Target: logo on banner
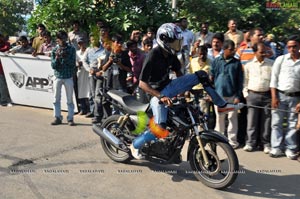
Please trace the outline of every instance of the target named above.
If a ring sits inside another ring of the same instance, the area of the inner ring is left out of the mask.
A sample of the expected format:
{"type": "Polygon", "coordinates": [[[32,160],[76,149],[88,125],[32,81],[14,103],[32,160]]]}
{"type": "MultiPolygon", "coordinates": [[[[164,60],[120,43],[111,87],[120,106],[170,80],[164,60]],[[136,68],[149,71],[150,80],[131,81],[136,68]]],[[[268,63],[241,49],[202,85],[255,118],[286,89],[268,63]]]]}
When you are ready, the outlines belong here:
{"type": "Polygon", "coordinates": [[[22,88],[24,84],[25,83],[25,89],[32,90],[47,92],[53,92],[53,81],[52,79],[53,75],[49,75],[48,78],[34,77],[28,76],[25,82],[25,80],[25,75],[21,73],[9,73],[10,76],[13,82],[17,87],[22,88]]]}
{"type": "Polygon", "coordinates": [[[9,73],[10,76],[13,82],[17,87],[21,88],[24,84],[25,79],[25,75],[21,73],[9,73]]]}

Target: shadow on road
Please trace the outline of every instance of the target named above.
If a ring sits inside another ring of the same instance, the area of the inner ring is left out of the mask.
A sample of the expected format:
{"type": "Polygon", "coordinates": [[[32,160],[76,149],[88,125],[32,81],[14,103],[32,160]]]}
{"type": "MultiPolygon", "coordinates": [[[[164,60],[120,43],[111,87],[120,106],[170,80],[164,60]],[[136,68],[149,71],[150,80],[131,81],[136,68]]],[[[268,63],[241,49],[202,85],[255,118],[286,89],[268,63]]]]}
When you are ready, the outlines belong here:
{"type": "MultiPolygon", "coordinates": [[[[300,179],[300,175],[282,175],[282,173],[274,173],[274,171],[264,171],[256,172],[249,170],[245,170],[241,165],[240,172],[236,181],[228,188],[222,191],[238,194],[245,195],[262,198],[283,199],[293,199],[300,198],[300,193],[299,184],[294,184],[300,179]]],[[[186,180],[198,182],[198,181],[190,171],[191,171],[190,167],[188,162],[184,161],[179,165],[162,165],[156,164],[149,162],[137,162],[133,161],[129,163],[132,165],[147,167],[154,172],[162,172],[172,176],[172,182],[180,182],[186,180]]]]}
{"type": "Polygon", "coordinates": [[[239,194],[263,198],[293,199],[300,198],[300,193],[299,184],[294,183],[300,180],[300,175],[285,175],[279,172],[269,171],[264,171],[256,172],[249,170],[244,170],[241,168],[245,172],[239,175],[235,183],[229,188],[226,191],[239,194]]]}

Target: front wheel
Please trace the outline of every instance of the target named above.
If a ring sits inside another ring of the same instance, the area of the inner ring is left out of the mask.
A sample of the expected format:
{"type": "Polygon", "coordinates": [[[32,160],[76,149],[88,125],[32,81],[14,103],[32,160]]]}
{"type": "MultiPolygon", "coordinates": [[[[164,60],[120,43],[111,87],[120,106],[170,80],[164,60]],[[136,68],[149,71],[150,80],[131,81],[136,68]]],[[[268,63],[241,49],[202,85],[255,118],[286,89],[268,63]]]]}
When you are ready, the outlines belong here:
{"type": "Polygon", "coordinates": [[[190,165],[196,178],[204,184],[209,187],[217,189],[222,189],[227,187],[231,185],[236,179],[238,174],[239,166],[237,156],[233,148],[227,143],[221,142],[217,142],[210,140],[203,140],[204,150],[207,155],[208,159],[208,165],[206,165],[199,145],[194,143],[190,148],[190,152],[188,158],[190,165]]]}
{"type": "MultiPolygon", "coordinates": [[[[118,120],[120,116],[121,115],[112,115],[105,120],[101,126],[101,128],[105,128],[110,132],[123,141],[128,146],[132,140],[128,140],[125,136],[124,138],[124,134],[131,134],[129,129],[125,127],[121,130],[119,127],[118,120]]],[[[120,150],[111,145],[111,144],[102,138],[100,138],[100,141],[103,149],[106,155],[111,159],[117,162],[124,163],[125,163],[131,160],[132,158],[130,154],[120,150]]]]}

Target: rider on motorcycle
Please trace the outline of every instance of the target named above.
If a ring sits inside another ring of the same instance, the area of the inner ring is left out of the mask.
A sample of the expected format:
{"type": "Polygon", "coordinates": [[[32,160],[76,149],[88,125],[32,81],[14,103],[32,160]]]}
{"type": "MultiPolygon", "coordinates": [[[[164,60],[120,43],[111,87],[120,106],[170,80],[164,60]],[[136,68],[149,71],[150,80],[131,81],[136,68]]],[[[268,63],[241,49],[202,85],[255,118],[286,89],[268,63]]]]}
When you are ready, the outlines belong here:
{"type": "MultiPolygon", "coordinates": [[[[226,101],[215,92],[210,83],[206,72],[202,71],[198,71],[193,74],[189,74],[182,76],[180,63],[175,54],[181,50],[183,37],[182,36],[182,31],[179,27],[172,23],[168,23],[161,25],[157,32],[157,40],[158,46],[152,49],[149,53],[144,62],[140,78],[139,87],[154,97],[150,101],[150,106],[152,110],[154,118],[154,122],[162,128],[166,129],[167,114],[168,110],[166,106],[172,105],[171,98],[192,89],[192,87],[200,83],[203,85],[205,91],[211,96],[213,103],[222,108],[229,108],[226,101]],[[172,69],[178,78],[172,80],[169,79],[169,74],[172,69]]],[[[147,142],[151,142],[156,140],[156,136],[149,129],[135,139],[130,147],[132,156],[137,159],[141,159],[144,157],[139,153],[139,149],[147,142]]],[[[233,107],[237,109],[241,107],[233,107]]]]}

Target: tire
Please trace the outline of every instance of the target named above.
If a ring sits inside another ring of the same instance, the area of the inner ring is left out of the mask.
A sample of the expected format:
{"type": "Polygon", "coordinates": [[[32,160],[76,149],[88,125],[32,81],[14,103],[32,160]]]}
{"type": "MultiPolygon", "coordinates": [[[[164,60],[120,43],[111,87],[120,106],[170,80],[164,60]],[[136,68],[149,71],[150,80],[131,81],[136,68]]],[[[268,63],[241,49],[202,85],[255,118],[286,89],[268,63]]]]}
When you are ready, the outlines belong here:
{"type": "Polygon", "coordinates": [[[217,142],[210,140],[207,141],[203,140],[204,147],[210,163],[211,163],[209,167],[205,169],[203,158],[198,144],[194,144],[191,146],[189,155],[188,159],[191,167],[196,178],[204,184],[209,187],[216,189],[223,189],[231,185],[236,179],[238,175],[239,168],[239,164],[237,156],[234,150],[229,143],[217,142]],[[220,168],[224,165],[227,164],[227,168],[220,168]],[[228,159],[220,159],[219,155],[220,156],[224,157],[228,159]]]}
{"type": "MultiPolygon", "coordinates": [[[[105,140],[102,138],[100,138],[100,142],[102,146],[103,150],[107,156],[111,159],[116,162],[122,163],[126,163],[130,161],[132,158],[133,157],[129,154],[131,153],[127,153],[116,148],[110,144],[105,140]]],[[[100,126],[103,128],[105,128],[115,135],[117,137],[122,140],[129,146],[130,142],[129,140],[124,140],[124,136],[121,135],[123,134],[119,134],[120,130],[120,129],[117,128],[118,124],[118,122],[117,122],[120,116],[121,115],[113,115],[104,120],[103,124],[100,126]]],[[[124,128],[122,133],[129,134],[131,134],[127,127],[124,128]]]]}

